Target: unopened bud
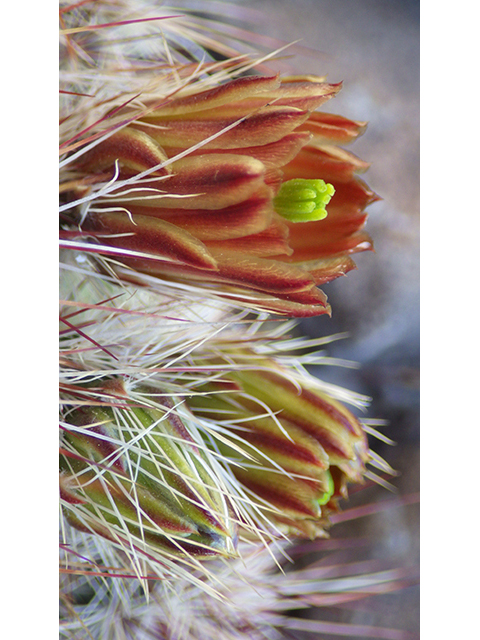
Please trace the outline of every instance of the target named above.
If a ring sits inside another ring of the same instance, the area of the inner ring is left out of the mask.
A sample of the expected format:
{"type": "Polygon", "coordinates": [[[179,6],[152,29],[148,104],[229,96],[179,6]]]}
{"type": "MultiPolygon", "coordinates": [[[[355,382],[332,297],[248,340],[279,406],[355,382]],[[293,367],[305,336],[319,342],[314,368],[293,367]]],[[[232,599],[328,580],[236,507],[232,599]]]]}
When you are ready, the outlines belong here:
{"type": "Polygon", "coordinates": [[[133,538],[137,544],[146,543],[156,549],[176,555],[185,553],[199,557],[232,554],[236,543],[236,528],[232,520],[229,506],[219,486],[219,482],[205,455],[194,441],[178,414],[167,407],[163,410],[147,406],[136,405],[127,399],[121,407],[84,407],[72,413],[69,427],[63,434],[60,459],[61,479],[61,491],[68,520],[76,527],[115,540],[133,538]]]}
{"type": "MultiPolygon", "coordinates": [[[[287,532],[312,537],[324,534],[330,512],[337,509],[337,498],[346,495],[347,482],[362,482],[369,453],[365,434],[356,417],[340,403],[319,390],[295,385],[275,360],[267,358],[255,358],[256,368],[239,366],[237,370],[222,374],[222,383],[210,383],[203,388],[204,394],[197,394],[188,400],[193,412],[221,424],[224,429],[232,434],[231,446],[224,437],[216,444],[221,453],[231,461],[231,469],[237,480],[259,499],[259,508],[271,522],[283,525],[287,532]]],[[[249,357],[247,352],[237,352],[243,363],[249,357]]]]}

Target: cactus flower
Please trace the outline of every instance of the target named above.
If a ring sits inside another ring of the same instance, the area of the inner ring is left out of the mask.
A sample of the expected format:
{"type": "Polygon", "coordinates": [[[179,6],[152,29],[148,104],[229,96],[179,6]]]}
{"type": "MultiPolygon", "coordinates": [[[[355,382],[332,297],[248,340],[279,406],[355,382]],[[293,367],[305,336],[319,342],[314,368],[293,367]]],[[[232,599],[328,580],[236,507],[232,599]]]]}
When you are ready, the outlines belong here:
{"type": "MultiPolygon", "coordinates": [[[[77,228],[78,235],[86,235],[102,246],[114,247],[119,260],[137,271],[167,279],[213,286],[221,295],[247,303],[250,307],[295,316],[309,316],[331,312],[327,300],[319,286],[355,268],[350,254],[372,248],[369,236],[362,230],[366,217],[363,209],[377,197],[356,175],[369,166],[337,145],[352,141],[363,131],[365,124],[315,110],[338,93],[341,87],[314,76],[286,78],[252,76],[232,80],[213,88],[165,100],[157,109],[149,103],[146,112],[87,151],[73,163],[78,186],[117,178],[105,196],[100,195],[77,228]]],[[[76,198],[88,193],[90,187],[76,186],[76,198]]],[[[78,222],[72,219],[71,237],[78,222]]]]}

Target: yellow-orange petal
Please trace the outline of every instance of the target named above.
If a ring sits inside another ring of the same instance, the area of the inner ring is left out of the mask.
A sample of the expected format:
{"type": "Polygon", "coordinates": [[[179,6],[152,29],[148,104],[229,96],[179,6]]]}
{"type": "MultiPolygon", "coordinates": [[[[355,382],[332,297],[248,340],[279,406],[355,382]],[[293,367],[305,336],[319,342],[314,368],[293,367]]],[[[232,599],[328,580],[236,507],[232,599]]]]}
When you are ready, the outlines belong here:
{"type": "Polygon", "coordinates": [[[323,78],[316,76],[290,76],[292,77],[282,79],[281,85],[277,92],[272,97],[276,104],[287,104],[302,109],[313,111],[337,94],[341,89],[343,83],[338,83],[332,84],[324,82],[323,78]]]}
{"type": "Polygon", "coordinates": [[[234,300],[241,302],[248,302],[252,308],[283,316],[303,318],[315,317],[321,315],[331,315],[331,309],[330,305],[326,303],[326,296],[324,296],[325,302],[322,304],[304,304],[283,298],[284,299],[275,298],[265,295],[258,294],[254,297],[248,297],[246,298],[229,292],[228,298],[234,300]]]}
{"type": "Polygon", "coordinates": [[[319,177],[324,180],[332,183],[337,189],[337,183],[351,181],[357,173],[361,173],[367,170],[370,165],[348,151],[332,146],[315,147],[309,142],[298,154],[291,163],[284,167],[284,175],[286,180],[296,177],[301,177],[307,179],[315,179],[319,177]]]}
{"type": "Polygon", "coordinates": [[[280,419],[285,418],[313,437],[318,441],[329,456],[331,464],[337,464],[350,460],[356,460],[355,442],[366,438],[357,419],[342,405],[321,393],[302,388],[300,393],[296,385],[279,373],[263,369],[259,371],[238,371],[232,377],[241,384],[246,393],[268,405],[272,411],[278,411],[280,419]]]}
{"type": "Polygon", "coordinates": [[[145,185],[145,189],[140,188],[134,195],[134,203],[147,207],[158,207],[194,209],[221,209],[234,205],[253,196],[260,191],[263,195],[265,171],[263,163],[247,156],[230,154],[212,154],[184,158],[174,163],[172,169],[174,173],[164,180],[149,180],[145,185]],[[157,189],[164,193],[154,194],[148,189],[157,189]]]}
{"type": "Polygon", "coordinates": [[[155,140],[163,147],[172,147],[187,148],[200,143],[212,136],[219,134],[214,140],[201,146],[204,148],[241,149],[241,148],[272,143],[290,133],[307,120],[309,112],[288,106],[275,106],[264,107],[251,113],[245,112],[240,116],[244,120],[224,116],[221,111],[205,112],[199,112],[196,119],[165,119],[155,121],[155,128],[139,121],[135,126],[139,127],[155,140]],[[221,132],[237,121],[239,122],[234,127],[222,133],[221,132]]]}
{"type": "MultiPolygon", "coordinates": [[[[120,168],[132,173],[138,173],[156,166],[166,161],[168,157],[159,145],[146,133],[130,127],[125,127],[98,144],[83,155],[79,163],[82,169],[92,172],[97,172],[112,167],[117,159],[120,168]]],[[[170,169],[162,167],[156,171],[154,175],[165,175],[169,173],[170,169]]]]}
{"type": "Polygon", "coordinates": [[[328,257],[308,262],[302,263],[302,267],[306,269],[313,276],[316,286],[321,285],[331,281],[341,276],[345,275],[350,271],[357,268],[354,262],[348,255],[343,255],[338,256],[328,257]]]}
{"type": "Polygon", "coordinates": [[[255,255],[260,257],[264,257],[284,255],[289,256],[293,252],[288,243],[289,232],[288,227],[280,216],[275,214],[269,226],[260,232],[232,239],[225,240],[213,239],[205,239],[205,243],[209,250],[236,252],[240,254],[255,255]]]}
{"type": "MultiPolygon", "coordinates": [[[[212,153],[237,153],[255,158],[263,162],[267,168],[274,167],[281,167],[293,160],[303,146],[308,143],[311,138],[311,134],[307,131],[300,132],[296,130],[271,143],[267,144],[241,148],[221,149],[214,146],[214,141],[208,148],[202,147],[193,151],[188,155],[198,155],[212,153]]],[[[173,157],[184,150],[180,147],[170,147],[164,146],[164,151],[169,157],[173,157]]]]}
{"type": "Polygon", "coordinates": [[[292,265],[254,256],[240,255],[234,252],[230,253],[220,250],[212,250],[211,252],[218,264],[218,275],[225,281],[268,293],[283,294],[293,294],[310,289],[314,284],[313,280],[307,272],[292,265]]]}
{"type": "MultiPolygon", "coordinates": [[[[318,519],[321,515],[321,509],[318,503],[318,490],[310,485],[279,473],[269,472],[264,469],[258,469],[233,467],[233,472],[239,481],[257,496],[261,498],[268,504],[280,510],[282,516],[300,520],[308,518],[318,519]]],[[[274,513],[269,516],[276,520],[276,514],[274,513]]]]}
{"type": "MultiPolygon", "coordinates": [[[[318,441],[310,436],[287,420],[281,420],[282,426],[288,434],[289,438],[281,432],[279,427],[273,418],[254,418],[238,425],[233,424],[227,428],[284,469],[287,473],[301,475],[306,480],[314,480],[318,490],[326,491],[324,470],[329,468],[329,460],[328,456],[318,441]]],[[[255,457],[261,459],[254,451],[247,449],[248,453],[255,457]]]]}
{"type": "Polygon", "coordinates": [[[362,227],[368,215],[363,211],[368,205],[380,199],[372,192],[365,191],[359,179],[355,179],[349,183],[338,183],[338,189],[335,194],[338,198],[334,206],[333,199],[329,205],[329,214],[324,221],[328,226],[328,228],[343,225],[345,229],[345,234],[352,233],[352,229],[350,225],[356,224],[358,229],[362,227]]]}
{"type": "Polygon", "coordinates": [[[299,131],[307,131],[312,134],[315,144],[347,144],[354,141],[357,137],[363,134],[367,126],[367,122],[354,121],[341,116],[323,112],[312,112],[306,122],[299,127],[299,131]]]}
{"type": "MultiPolygon", "coordinates": [[[[229,105],[258,97],[276,90],[281,86],[278,76],[249,76],[235,79],[213,88],[199,92],[195,90],[195,86],[192,87],[193,94],[170,100],[164,105],[149,114],[142,120],[155,120],[159,117],[172,116],[182,117],[190,114],[209,109],[218,109],[225,105],[229,105]]],[[[265,98],[265,104],[269,98],[265,98]]]]}
{"type": "MultiPolygon", "coordinates": [[[[136,216],[132,219],[125,213],[98,212],[90,214],[83,225],[85,229],[105,233],[101,240],[105,244],[129,251],[133,251],[150,254],[203,270],[217,270],[217,265],[216,261],[201,241],[182,229],[166,221],[146,216],[136,216]]],[[[136,263],[136,259],[129,259],[128,263],[133,267],[136,263]]]]}
{"type": "Polygon", "coordinates": [[[253,197],[226,208],[220,209],[192,209],[153,207],[129,204],[128,208],[132,215],[147,215],[165,220],[189,232],[200,240],[215,242],[224,241],[260,233],[269,228],[274,213],[272,207],[271,190],[265,186],[257,190],[253,197]]]}
{"type": "Polygon", "coordinates": [[[305,229],[298,230],[299,225],[290,225],[289,243],[294,252],[290,258],[280,258],[290,262],[303,264],[310,261],[335,255],[341,253],[353,253],[372,249],[372,242],[369,234],[361,229],[366,219],[366,214],[357,214],[354,218],[344,220],[340,217],[336,223],[319,229],[315,222],[309,222],[301,224],[305,229]]]}

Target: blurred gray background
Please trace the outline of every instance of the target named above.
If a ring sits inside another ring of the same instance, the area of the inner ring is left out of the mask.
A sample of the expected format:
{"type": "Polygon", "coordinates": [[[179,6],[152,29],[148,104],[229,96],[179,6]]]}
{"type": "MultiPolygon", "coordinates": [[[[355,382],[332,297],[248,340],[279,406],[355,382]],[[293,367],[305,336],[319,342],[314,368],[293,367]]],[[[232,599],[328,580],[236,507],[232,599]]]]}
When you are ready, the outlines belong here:
{"type": "MultiPolygon", "coordinates": [[[[322,378],[368,395],[373,399],[367,415],[389,421],[383,432],[398,443],[395,447],[372,441],[373,446],[400,474],[393,482],[401,495],[419,491],[419,10],[419,1],[393,0],[237,0],[237,18],[251,20],[250,10],[258,10],[254,27],[260,34],[286,42],[301,40],[290,52],[296,55],[275,64],[285,73],[327,74],[330,82],[344,81],[344,86],[338,97],[326,105],[327,110],[370,123],[367,132],[348,149],[373,164],[363,178],[384,199],[370,206],[367,227],[374,241],[375,251],[356,256],[357,270],[324,287],[333,309],[333,316],[305,320],[301,329],[311,337],[349,331],[350,337],[331,344],[329,355],[359,361],[359,370],[324,366],[315,372],[322,378]],[[313,49],[318,53],[306,52],[302,47],[313,49]]],[[[388,558],[397,566],[412,567],[419,563],[419,525],[418,506],[411,505],[359,520],[353,525],[354,533],[373,535],[377,541],[373,555],[377,558],[388,558]]],[[[367,600],[360,608],[345,611],[331,619],[400,628],[417,637],[419,622],[418,587],[409,587],[400,594],[367,600]]],[[[378,501],[392,498],[384,489],[368,488],[361,499],[378,501]]],[[[332,537],[352,534],[352,526],[345,523],[333,528],[332,537]]]]}

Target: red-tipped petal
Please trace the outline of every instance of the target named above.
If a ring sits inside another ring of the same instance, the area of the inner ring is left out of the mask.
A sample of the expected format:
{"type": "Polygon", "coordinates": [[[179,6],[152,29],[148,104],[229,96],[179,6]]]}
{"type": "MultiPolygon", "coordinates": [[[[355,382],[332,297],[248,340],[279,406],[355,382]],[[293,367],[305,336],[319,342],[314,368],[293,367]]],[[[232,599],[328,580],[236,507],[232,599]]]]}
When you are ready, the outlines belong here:
{"type": "MultiPolygon", "coordinates": [[[[318,482],[323,482],[324,470],[328,469],[329,463],[328,456],[316,440],[287,421],[282,421],[283,428],[288,432],[290,439],[285,436],[272,418],[258,418],[242,424],[238,428],[234,425],[229,429],[260,451],[289,473],[303,476],[317,481],[317,489],[324,488],[318,482]]],[[[258,458],[258,453],[252,450],[250,454],[258,458]]]]}
{"type": "Polygon", "coordinates": [[[291,260],[294,264],[298,261],[301,264],[340,253],[353,253],[372,249],[372,243],[369,235],[361,229],[367,215],[362,215],[343,224],[333,225],[325,228],[321,236],[318,227],[314,228],[315,222],[301,224],[307,229],[301,230],[295,229],[295,225],[291,225],[289,243],[294,250],[291,260]]]}
{"type": "Polygon", "coordinates": [[[317,286],[324,284],[338,277],[345,275],[351,270],[356,269],[356,266],[353,260],[349,256],[344,255],[329,257],[301,265],[307,269],[314,279],[317,286]]]}
{"type": "MultiPolygon", "coordinates": [[[[80,165],[83,170],[97,172],[113,166],[117,159],[121,169],[126,169],[130,172],[142,172],[166,161],[168,157],[159,145],[146,133],[127,127],[115,133],[84,154],[80,161],[80,165]]],[[[169,173],[169,169],[161,168],[153,175],[165,175],[169,173]]]]}
{"type": "Polygon", "coordinates": [[[351,153],[337,147],[327,146],[316,148],[309,143],[299,153],[291,163],[284,167],[284,173],[285,179],[290,179],[296,177],[301,177],[305,179],[315,179],[319,177],[324,180],[332,183],[336,187],[337,183],[351,181],[356,173],[364,172],[368,169],[369,164],[361,160],[351,153]]]}
{"type": "MultiPolygon", "coordinates": [[[[314,317],[326,314],[331,316],[331,307],[327,304],[304,304],[284,299],[276,299],[265,296],[258,296],[254,298],[248,298],[248,302],[250,306],[256,309],[265,311],[284,316],[302,318],[314,317]]],[[[232,299],[240,301],[244,300],[241,296],[229,295],[229,299],[232,299]]]]}
{"type": "Polygon", "coordinates": [[[245,256],[216,250],[211,253],[217,260],[221,277],[233,283],[253,288],[268,293],[279,293],[292,294],[310,289],[314,283],[310,275],[306,272],[291,265],[253,256],[245,256]]]}
{"type": "Polygon", "coordinates": [[[365,131],[367,124],[366,122],[353,121],[338,115],[321,112],[315,112],[309,115],[308,121],[299,127],[299,131],[307,131],[313,134],[313,139],[316,144],[347,144],[353,141],[365,131]]]}
{"type": "Polygon", "coordinates": [[[260,233],[269,228],[274,213],[271,200],[271,193],[268,187],[259,189],[252,197],[224,209],[200,209],[188,210],[177,208],[148,207],[140,205],[129,205],[129,211],[134,215],[147,215],[165,220],[187,231],[202,241],[209,240],[213,243],[260,233]]]}
{"type": "Polygon", "coordinates": [[[332,463],[336,464],[355,459],[354,444],[356,440],[364,437],[363,432],[356,418],[344,407],[330,398],[304,388],[300,390],[284,376],[269,370],[260,371],[241,371],[235,374],[234,378],[240,381],[246,392],[266,403],[274,411],[279,411],[279,418],[285,418],[316,439],[322,446],[329,456],[332,463]]]}
{"type": "Polygon", "coordinates": [[[214,140],[202,146],[206,148],[237,149],[272,143],[292,132],[308,119],[308,112],[288,106],[267,106],[250,114],[248,112],[241,115],[245,118],[232,128],[220,134],[226,128],[238,121],[238,118],[225,118],[223,113],[215,111],[211,113],[200,112],[196,120],[182,119],[173,120],[167,119],[161,120],[161,128],[156,121],[156,128],[137,124],[163,147],[181,147],[186,148],[201,143],[208,138],[214,135],[219,134],[214,140]]]}
{"type": "MultiPolygon", "coordinates": [[[[267,503],[279,509],[282,515],[296,519],[312,518],[317,519],[321,516],[321,510],[318,504],[318,492],[306,483],[300,482],[280,474],[268,473],[264,470],[250,469],[246,470],[235,468],[234,473],[241,483],[267,503]]],[[[277,515],[270,514],[275,519],[277,515]]]]}
{"type": "Polygon", "coordinates": [[[277,76],[269,77],[250,76],[232,80],[226,83],[201,92],[196,92],[193,86],[194,94],[169,101],[159,109],[149,114],[144,120],[155,120],[159,117],[170,116],[183,116],[208,109],[216,109],[226,105],[256,98],[264,94],[277,90],[281,84],[277,76]]]}
{"type": "Polygon", "coordinates": [[[239,203],[253,196],[260,191],[263,196],[265,169],[263,163],[247,156],[230,154],[211,154],[184,158],[174,163],[173,168],[174,174],[165,180],[149,181],[146,185],[147,189],[154,188],[164,192],[156,196],[147,190],[141,190],[135,194],[135,203],[148,207],[183,208],[188,209],[222,209],[239,203]]]}
{"type": "Polygon", "coordinates": [[[288,240],[289,230],[283,219],[276,214],[268,227],[258,233],[248,235],[238,238],[226,240],[226,241],[213,239],[206,242],[207,247],[211,250],[234,252],[263,257],[283,255],[291,255],[293,250],[289,247],[288,240]]]}
{"type": "MultiPolygon", "coordinates": [[[[264,163],[267,168],[272,167],[281,167],[293,160],[303,146],[309,142],[311,135],[308,131],[300,132],[296,130],[271,143],[249,147],[225,149],[214,147],[214,142],[207,148],[203,147],[191,152],[191,155],[196,155],[214,153],[237,153],[241,155],[247,155],[257,159],[264,163]]],[[[180,147],[163,147],[169,157],[173,157],[184,150],[180,147]]]]}
{"type": "MultiPolygon", "coordinates": [[[[302,293],[308,291],[314,286],[314,282],[310,275],[305,271],[292,265],[253,256],[239,255],[233,252],[228,254],[221,251],[211,250],[218,266],[216,271],[206,271],[168,262],[153,261],[149,262],[137,260],[139,270],[144,270],[151,274],[164,274],[184,279],[185,278],[204,282],[221,283],[231,286],[276,295],[288,295],[290,300],[295,300],[297,295],[301,298],[302,293]]],[[[324,296],[319,292],[317,303],[324,304],[324,296]]]]}
{"type": "Polygon", "coordinates": [[[293,76],[289,78],[283,78],[280,88],[277,93],[277,100],[272,96],[276,104],[287,104],[302,109],[313,111],[337,94],[341,88],[341,83],[331,84],[324,82],[322,78],[315,76],[293,76]]]}
{"type": "MultiPolygon", "coordinates": [[[[131,219],[126,213],[115,213],[104,212],[90,214],[84,224],[85,230],[104,231],[105,235],[101,240],[106,244],[130,251],[145,253],[175,261],[193,267],[205,270],[213,270],[217,269],[217,263],[204,244],[187,232],[168,222],[152,217],[138,215],[131,219]],[[118,234],[132,234],[123,236],[118,234]]],[[[135,259],[128,261],[134,265],[135,259]]]]}

